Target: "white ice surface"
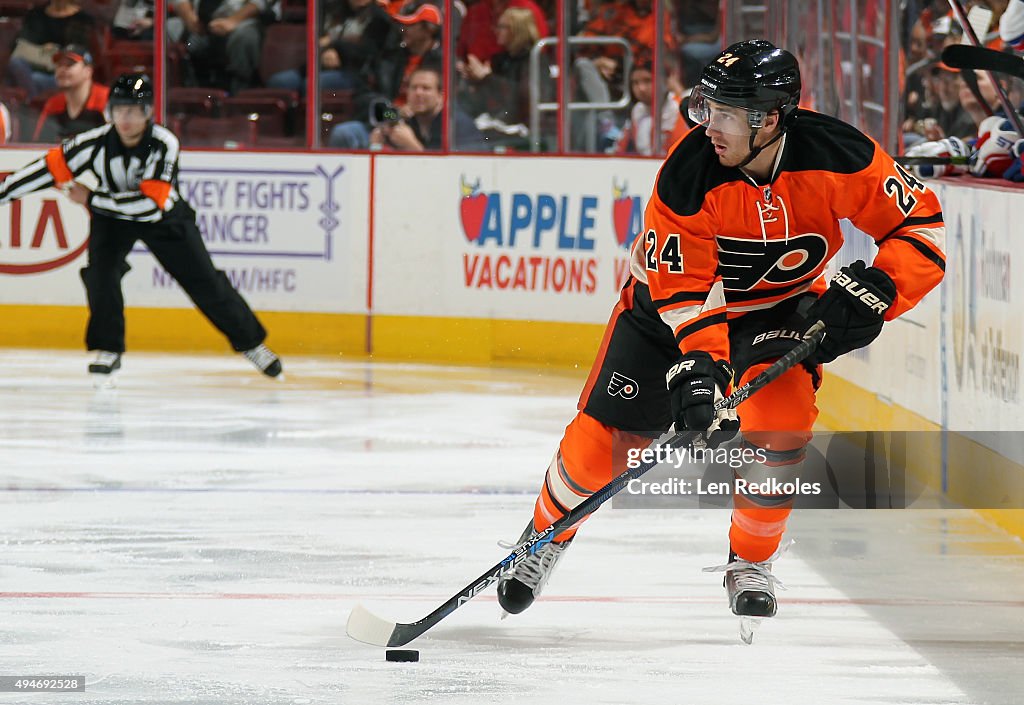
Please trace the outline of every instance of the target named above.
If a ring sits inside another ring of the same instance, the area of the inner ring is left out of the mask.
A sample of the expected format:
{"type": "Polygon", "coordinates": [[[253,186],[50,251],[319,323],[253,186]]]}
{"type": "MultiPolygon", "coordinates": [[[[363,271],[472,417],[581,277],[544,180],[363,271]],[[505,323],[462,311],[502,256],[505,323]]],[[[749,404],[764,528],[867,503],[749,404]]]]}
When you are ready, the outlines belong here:
{"type": "MultiPolygon", "coordinates": [[[[778,617],[763,624],[752,647],[739,643],[737,619],[729,614],[719,576],[700,572],[726,558],[727,512],[606,508],[583,529],[538,604],[522,615],[502,621],[491,589],[408,647],[422,651],[419,664],[387,663],[382,650],[348,640],[343,631],[349,610],[360,602],[382,616],[407,622],[422,617],[504,555],[495,541],[519,536],[561,430],[573,415],[581,375],[286,358],[287,383],[262,380],[240,357],[127,355],[117,389],[93,391],[78,353],[2,351],[0,364],[0,675],[82,674],[87,692],[70,695],[0,695],[0,703],[200,703],[209,705],[331,703],[704,703],[720,705],[978,705],[1019,703],[1022,677],[1008,667],[1006,685],[973,691],[956,658],[929,659],[931,642],[971,641],[957,630],[1002,609],[1011,630],[994,649],[1020,655],[1023,604],[1001,586],[958,595],[938,562],[925,577],[898,556],[852,599],[840,587],[842,575],[818,572],[813,561],[847,550],[842,541],[887,542],[903,531],[936,562],[949,553],[950,535],[931,536],[937,520],[851,512],[839,527],[803,520],[815,538],[801,542],[775,567],[787,586],[778,617]],[[938,582],[954,592],[935,596],[931,608],[957,610],[952,631],[913,603],[918,585],[938,582]],[[893,629],[925,620],[922,642],[907,643],[893,629]],[[870,612],[870,605],[899,610],[900,625],[870,612]]],[[[1020,584],[1024,563],[1002,536],[1003,554],[949,569],[984,579],[988,560],[1020,584]]],[[[991,659],[975,645],[964,649],[963,671],[991,659]]],[[[852,575],[866,566],[863,555],[850,561],[852,575]]]]}

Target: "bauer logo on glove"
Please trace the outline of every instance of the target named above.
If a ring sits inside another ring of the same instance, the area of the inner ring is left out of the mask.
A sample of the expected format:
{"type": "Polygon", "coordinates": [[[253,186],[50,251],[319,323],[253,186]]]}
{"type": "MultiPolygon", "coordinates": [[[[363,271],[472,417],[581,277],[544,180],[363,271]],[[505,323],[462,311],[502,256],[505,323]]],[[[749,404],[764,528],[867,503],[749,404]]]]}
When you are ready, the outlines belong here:
{"type": "Polygon", "coordinates": [[[846,267],[842,268],[832,280],[828,289],[810,308],[806,315],[809,322],[822,321],[825,325],[825,335],[811,360],[817,364],[832,362],[839,356],[869,344],[880,334],[884,320],[884,315],[897,296],[896,286],[889,275],[877,268],[868,266],[859,260],[846,267]]]}
{"type": "Polygon", "coordinates": [[[890,302],[884,301],[874,294],[871,289],[852,277],[848,268],[844,268],[833,277],[832,283],[844,289],[856,300],[868,306],[871,311],[882,314],[889,308],[890,302]]]}
{"type": "Polygon", "coordinates": [[[735,409],[716,410],[715,405],[727,393],[732,382],[733,371],[730,365],[723,360],[715,361],[706,351],[692,351],[671,367],[666,375],[666,381],[670,394],[672,415],[677,431],[688,430],[700,432],[707,445],[713,448],[732,438],[739,431],[739,420],[735,409]]]}

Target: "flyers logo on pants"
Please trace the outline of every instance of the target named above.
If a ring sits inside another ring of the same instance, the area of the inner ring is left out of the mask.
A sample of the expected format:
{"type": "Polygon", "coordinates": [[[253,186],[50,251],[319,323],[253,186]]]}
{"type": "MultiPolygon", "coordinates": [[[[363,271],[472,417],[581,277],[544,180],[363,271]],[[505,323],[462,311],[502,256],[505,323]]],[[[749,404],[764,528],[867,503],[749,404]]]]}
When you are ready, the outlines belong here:
{"type": "Polygon", "coordinates": [[[625,399],[632,399],[637,396],[639,389],[637,382],[617,372],[613,372],[612,376],[607,388],[609,395],[614,396],[619,396],[625,399]]]}
{"type": "Polygon", "coordinates": [[[824,265],[828,252],[828,242],[824,236],[813,232],[782,240],[745,239],[717,236],[719,267],[724,287],[729,290],[740,291],[751,290],[763,282],[770,286],[779,286],[794,283],[805,279],[824,265]]]}

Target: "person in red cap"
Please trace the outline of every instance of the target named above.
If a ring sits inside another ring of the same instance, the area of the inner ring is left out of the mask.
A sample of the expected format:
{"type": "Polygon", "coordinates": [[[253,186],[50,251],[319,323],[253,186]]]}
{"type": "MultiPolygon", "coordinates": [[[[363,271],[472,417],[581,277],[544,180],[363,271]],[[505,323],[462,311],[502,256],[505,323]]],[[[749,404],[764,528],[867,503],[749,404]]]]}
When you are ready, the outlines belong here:
{"type": "Polygon", "coordinates": [[[73,43],[87,44],[93,35],[95,21],[93,17],[82,9],[81,4],[75,0],[50,0],[44,4],[38,4],[25,15],[7,66],[8,83],[26,90],[29,99],[38,94],[52,91],[55,87],[53,55],[62,46],[73,43]]]}
{"type": "Polygon", "coordinates": [[[398,24],[400,35],[400,43],[383,54],[379,60],[371,83],[374,87],[373,91],[366,90],[355,97],[355,112],[360,118],[334,126],[329,138],[330,146],[351,149],[369,149],[372,126],[370,119],[373,108],[383,102],[402,111],[404,117],[409,117],[411,113],[405,108],[408,83],[411,76],[420,67],[432,67],[440,69],[443,65],[441,45],[442,12],[438,6],[425,2],[407,5],[394,19],[398,24]]]}
{"type": "MultiPolygon", "coordinates": [[[[407,8],[393,18],[400,24],[401,46],[408,51],[391,57],[392,81],[399,84],[396,96],[396,103],[403,102],[409,78],[429,53],[440,49],[442,17],[439,7],[429,3],[407,8]]],[[[382,62],[386,67],[388,62],[382,62]]]]}
{"type": "Polygon", "coordinates": [[[107,87],[93,81],[93,57],[86,47],[72,44],[65,47],[54,56],[56,82],[60,92],[47,100],[37,122],[33,136],[34,142],[50,142],[62,140],[105,123],[104,111],[109,91],[107,87]]]}

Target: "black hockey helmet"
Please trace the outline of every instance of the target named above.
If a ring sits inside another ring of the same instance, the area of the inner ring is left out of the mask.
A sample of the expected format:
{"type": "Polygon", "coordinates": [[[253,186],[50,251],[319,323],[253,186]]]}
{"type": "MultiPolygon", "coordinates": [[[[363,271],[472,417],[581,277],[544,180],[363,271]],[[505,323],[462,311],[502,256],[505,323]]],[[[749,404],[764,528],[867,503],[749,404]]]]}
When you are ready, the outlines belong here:
{"type": "Polygon", "coordinates": [[[785,129],[789,118],[800,102],[801,80],[798,62],[791,53],[761,39],[736,43],[727,48],[703,70],[698,84],[692,92],[689,107],[690,119],[699,124],[708,120],[707,100],[747,110],[749,127],[755,129],[763,127],[767,114],[773,110],[780,110],[780,123],[785,129]]]}
{"type": "Polygon", "coordinates": [[[152,83],[148,75],[141,73],[133,73],[119,75],[109,92],[108,105],[131,105],[152,106],[154,101],[154,91],[152,83]]]}

